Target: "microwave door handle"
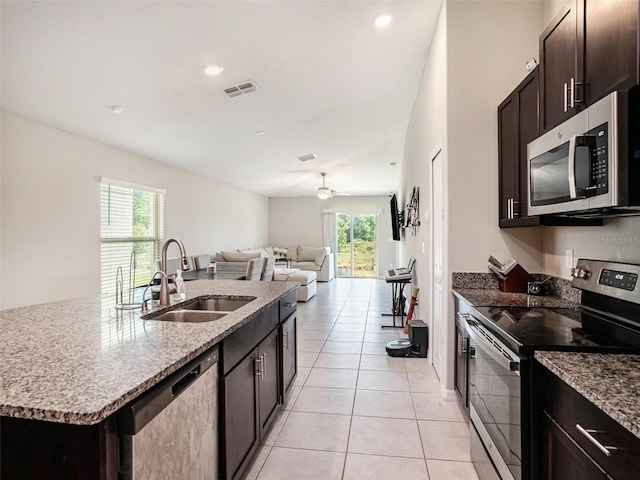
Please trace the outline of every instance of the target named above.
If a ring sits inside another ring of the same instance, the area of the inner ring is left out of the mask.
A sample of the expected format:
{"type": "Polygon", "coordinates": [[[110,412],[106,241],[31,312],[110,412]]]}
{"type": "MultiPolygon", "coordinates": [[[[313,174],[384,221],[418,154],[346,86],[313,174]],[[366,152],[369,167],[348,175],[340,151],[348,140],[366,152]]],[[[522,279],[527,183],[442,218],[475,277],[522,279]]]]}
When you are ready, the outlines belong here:
{"type": "Polygon", "coordinates": [[[576,174],[575,175],[576,144],[577,136],[572,136],[569,141],[568,170],[569,191],[571,199],[577,199],[576,174]]]}

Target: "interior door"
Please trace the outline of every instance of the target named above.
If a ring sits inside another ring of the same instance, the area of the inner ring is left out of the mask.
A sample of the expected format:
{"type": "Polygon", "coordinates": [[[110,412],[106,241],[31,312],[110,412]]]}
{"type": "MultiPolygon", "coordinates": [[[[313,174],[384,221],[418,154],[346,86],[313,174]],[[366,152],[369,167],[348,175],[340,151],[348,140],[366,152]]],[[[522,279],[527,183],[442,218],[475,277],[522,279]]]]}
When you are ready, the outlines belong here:
{"type": "Polygon", "coordinates": [[[434,367],[440,376],[440,378],[444,378],[444,341],[445,327],[443,323],[443,258],[444,236],[444,205],[442,152],[440,150],[432,160],[431,190],[432,196],[432,250],[433,267],[432,272],[432,323],[433,329],[432,360],[434,367]]]}

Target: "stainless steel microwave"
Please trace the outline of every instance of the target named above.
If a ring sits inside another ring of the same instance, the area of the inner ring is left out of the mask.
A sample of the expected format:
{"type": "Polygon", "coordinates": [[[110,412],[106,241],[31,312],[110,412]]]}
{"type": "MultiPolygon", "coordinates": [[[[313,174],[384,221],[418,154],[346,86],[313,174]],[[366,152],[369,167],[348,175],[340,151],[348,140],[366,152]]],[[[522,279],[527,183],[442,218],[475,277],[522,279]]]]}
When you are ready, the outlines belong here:
{"type": "Polygon", "coordinates": [[[614,92],[528,144],[527,152],[528,180],[528,211],[530,215],[558,215],[592,217],[623,215],[640,215],[640,91],[636,90],[614,92]]]}

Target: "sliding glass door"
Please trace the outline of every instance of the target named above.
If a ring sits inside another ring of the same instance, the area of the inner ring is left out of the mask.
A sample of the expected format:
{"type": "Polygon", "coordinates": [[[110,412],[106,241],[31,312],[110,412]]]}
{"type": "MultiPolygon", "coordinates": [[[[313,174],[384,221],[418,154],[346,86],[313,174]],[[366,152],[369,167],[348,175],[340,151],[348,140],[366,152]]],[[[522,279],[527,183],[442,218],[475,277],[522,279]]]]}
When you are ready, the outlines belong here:
{"type": "Polygon", "coordinates": [[[373,278],[377,277],[377,247],[376,243],[377,219],[377,214],[336,213],[337,252],[337,277],[358,277],[373,278]]]}

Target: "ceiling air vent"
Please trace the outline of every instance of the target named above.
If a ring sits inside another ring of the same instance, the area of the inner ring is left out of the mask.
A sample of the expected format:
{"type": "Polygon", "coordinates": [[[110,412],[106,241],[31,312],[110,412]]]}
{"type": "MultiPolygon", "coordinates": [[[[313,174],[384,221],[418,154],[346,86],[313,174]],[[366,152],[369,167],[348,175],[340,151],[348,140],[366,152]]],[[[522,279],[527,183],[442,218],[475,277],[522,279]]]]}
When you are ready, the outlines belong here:
{"type": "Polygon", "coordinates": [[[302,155],[304,156],[296,157],[302,162],[304,162],[317,159],[317,155],[312,153],[313,154],[302,155]]]}
{"type": "Polygon", "coordinates": [[[247,81],[241,83],[224,88],[224,92],[230,97],[234,97],[250,93],[256,91],[257,87],[255,83],[251,81],[247,81]]]}

